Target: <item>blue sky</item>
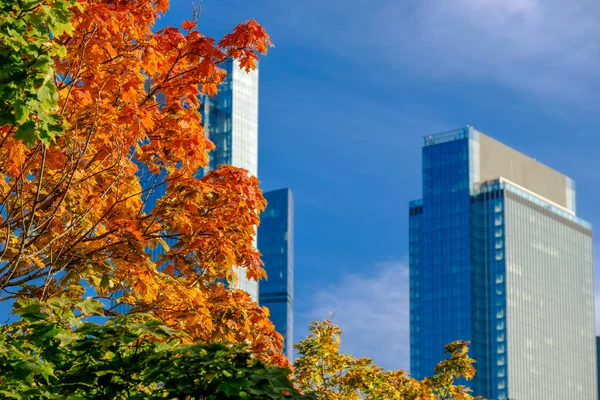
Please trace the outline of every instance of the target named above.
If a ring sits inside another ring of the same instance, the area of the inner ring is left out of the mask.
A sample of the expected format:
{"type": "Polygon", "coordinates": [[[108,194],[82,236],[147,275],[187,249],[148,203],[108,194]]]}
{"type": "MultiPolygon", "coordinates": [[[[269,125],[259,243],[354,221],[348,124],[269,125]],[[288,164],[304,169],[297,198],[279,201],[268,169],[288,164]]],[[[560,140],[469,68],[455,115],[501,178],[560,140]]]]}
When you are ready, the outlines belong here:
{"type": "MultiPolygon", "coordinates": [[[[344,331],[344,349],[358,356],[371,356],[385,368],[408,368],[407,201],[420,197],[421,136],[468,125],[467,124],[576,179],[578,215],[600,227],[600,211],[598,207],[600,171],[600,89],[600,24],[600,5],[592,0],[565,1],[561,0],[332,0],[326,1],[204,0],[198,26],[205,35],[220,37],[242,21],[254,18],[267,29],[275,45],[260,65],[259,177],[264,191],[289,186],[295,194],[295,340],[304,337],[309,320],[328,318],[331,311],[344,331]]],[[[191,16],[191,2],[176,0],[160,24],[178,24],[191,16]]]]}

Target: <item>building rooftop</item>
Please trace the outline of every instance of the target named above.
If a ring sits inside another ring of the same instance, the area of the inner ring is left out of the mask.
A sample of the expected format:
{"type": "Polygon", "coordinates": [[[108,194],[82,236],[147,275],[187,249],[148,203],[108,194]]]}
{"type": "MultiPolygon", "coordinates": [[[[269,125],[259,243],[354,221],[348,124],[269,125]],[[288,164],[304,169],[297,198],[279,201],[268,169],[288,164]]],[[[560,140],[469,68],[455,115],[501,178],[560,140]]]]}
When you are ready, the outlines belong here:
{"type": "Polygon", "coordinates": [[[502,177],[550,201],[575,213],[575,183],[571,178],[504,144],[478,131],[470,126],[423,137],[423,147],[438,145],[456,140],[469,139],[469,155],[471,159],[470,170],[474,184],[496,179],[502,177]]]}

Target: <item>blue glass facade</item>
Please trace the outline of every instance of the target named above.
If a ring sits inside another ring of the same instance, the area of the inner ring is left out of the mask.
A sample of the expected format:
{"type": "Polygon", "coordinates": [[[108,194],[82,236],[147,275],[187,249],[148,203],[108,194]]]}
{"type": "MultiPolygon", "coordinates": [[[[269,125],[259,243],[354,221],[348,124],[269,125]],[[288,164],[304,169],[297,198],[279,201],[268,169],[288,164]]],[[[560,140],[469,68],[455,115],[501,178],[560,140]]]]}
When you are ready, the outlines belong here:
{"type": "Polygon", "coordinates": [[[506,335],[506,307],[504,237],[504,201],[503,190],[493,187],[472,198],[472,223],[473,231],[471,247],[472,261],[472,284],[473,332],[471,354],[476,361],[477,376],[473,383],[474,391],[489,399],[505,399],[507,394],[506,389],[506,353],[505,349],[506,335]]]}
{"type": "Polygon", "coordinates": [[[575,215],[574,181],[478,132],[470,127],[424,138],[423,150],[423,198],[409,203],[411,375],[419,379],[433,374],[435,365],[443,358],[443,345],[455,340],[468,340],[477,371],[474,381],[460,382],[473,388],[475,394],[490,399],[595,399],[597,390],[592,263],[591,225],[575,215]],[[539,195],[533,189],[543,192],[546,197],[539,195]]]}
{"type": "Polygon", "coordinates": [[[471,296],[469,295],[471,284],[470,251],[469,241],[470,233],[469,150],[468,136],[460,139],[433,145],[426,145],[423,149],[423,197],[420,213],[411,207],[411,224],[420,226],[420,238],[411,240],[411,255],[418,254],[419,264],[411,264],[410,275],[411,297],[411,373],[418,379],[430,374],[443,355],[443,345],[458,339],[470,340],[472,336],[471,321],[471,296]]]}
{"type": "Polygon", "coordinates": [[[227,76],[219,87],[219,91],[216,95],[211,97],[203,96],[200,109],[204,125],[205,133],[215,145],[216,149],[209,154],[209,162],[206,171],[217,169],[219,165],[224,164],[232,165],[232,135],[233,111],[232,102],[233,98],[232,91],[233,85],[232,70],[233,62],[227,62],[221,67],[227,71],[227,76]]]}
{"type": "Polygon", "coordinates": [[[249,174],[258,177],[258,68],[249,72],[240,69],[235,61],[230,60],[220,66],[227,71],[227,76],[219,87],[219,92],[214,96],[202,98],[201,112],[206,134],[216,147],[209,155],[209,162],[206,170],[212,170],[223,164],[231,165],[248,170],[249,174]]]}
{"type": "Polygon", "coordinates": [[[289,360],[292,361],[293,319],[293,287],[294,283],[293,250],[293,199],[292,192],[287,188],[264,193],[268,203],[266,210],[261,214],[261,223],[258,234],[258,247],[265,265],[265,269],[268,275],[266,280],[262,280],[259,285],[259,303],[270,310],[270,319],[275,325],[276,329],[284,338],[284,352],[289,360]]]}

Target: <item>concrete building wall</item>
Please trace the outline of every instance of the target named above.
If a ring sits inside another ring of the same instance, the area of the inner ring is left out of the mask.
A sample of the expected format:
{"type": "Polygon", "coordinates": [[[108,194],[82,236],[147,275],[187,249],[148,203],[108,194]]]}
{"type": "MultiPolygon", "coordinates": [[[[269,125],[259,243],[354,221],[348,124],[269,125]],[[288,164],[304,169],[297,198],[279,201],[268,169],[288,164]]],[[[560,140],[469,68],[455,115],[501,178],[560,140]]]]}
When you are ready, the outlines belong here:
{"type": "Polygon", "coordinates": [[[482,182],[503,177],[561,206],[574,211],[575,206],[570,193],[572,185],[572,180],[566,176],[503,144],[486,135],[479,133],[479,154],[480,158],[479,179],[482,182]]]}
{"type": "Polygon", "coordinates": [[[512,193],[505,192],[505,253],[498,252],[497,257],[506,259],[506,274],[491,277],[505,283],[506,309],[505,322],[499,322],[495,328],[506,328],[506,347],[497,362],[507,366],[508,398],[534,400],[597,399],[597,387],[594,314],[594,292],[591,231],[567,220],[512,193]]]}
{"type": "Polygon", "coordinates": [[[258,68],[249,72],[240,69],[238,65],[233,65],[232,70],[232,125],[231,129],[232,143],[232,160],[231,164],[238,167],[247,169],[252,176],[258,176],[258,109],[259,81],[258,68]]]}

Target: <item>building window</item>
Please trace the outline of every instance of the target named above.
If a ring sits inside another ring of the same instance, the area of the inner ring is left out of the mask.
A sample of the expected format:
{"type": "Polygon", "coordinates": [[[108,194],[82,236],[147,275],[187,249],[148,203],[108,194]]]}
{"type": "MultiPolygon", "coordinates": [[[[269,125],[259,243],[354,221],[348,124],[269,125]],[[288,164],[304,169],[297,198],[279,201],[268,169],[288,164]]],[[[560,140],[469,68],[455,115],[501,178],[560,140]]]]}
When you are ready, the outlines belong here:
{"type": "Polygon", "coordinates": [[[497,200],[495,204],[494,211],[497,212],[501,212],[502,210],[502,202],[501,200],[497,200]]]}
{"type": "Polygon", "coordinates": [[[495,226],[501,226],[503,221],[502,215],[496,215],[494,220],[495,226]]]}

